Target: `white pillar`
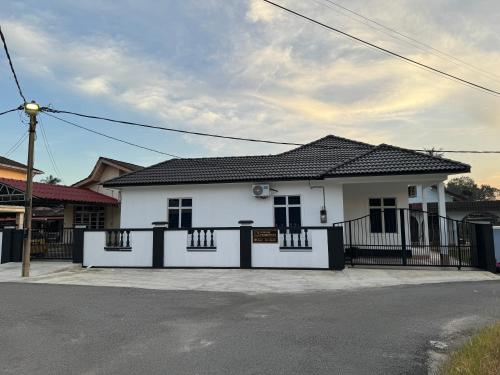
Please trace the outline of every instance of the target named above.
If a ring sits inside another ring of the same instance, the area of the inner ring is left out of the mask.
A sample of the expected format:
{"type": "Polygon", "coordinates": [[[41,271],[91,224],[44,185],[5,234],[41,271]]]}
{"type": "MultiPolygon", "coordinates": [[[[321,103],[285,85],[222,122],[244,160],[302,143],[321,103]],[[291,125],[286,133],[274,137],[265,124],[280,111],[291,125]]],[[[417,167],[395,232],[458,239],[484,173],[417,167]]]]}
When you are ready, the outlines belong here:
{"type": "Polygon", "coordinates": [[[425,185],[420,185],[422,200],[423,222],[424,244],[425,245],[430,245],[429,238],[429,234],[428,215],[428,210],[427,201],[428,197],[427,195],[428,193],[427,188],[429,188],[425,185]]]}
{"type": "Polygon", "coordinates": [[[448,241],[448,235],[446,215],[446,208],[445,189],[444,182],[439,182],[437,186],[438,192],[438,208],[439,222],[440,234],[441,254],[448,254],[448,247],[447,249],[448,241]]]}
{"type": "Polygon", "coordinates": [[[17,229],[23,229],[24,217],[24,212],[19,212],[17,213],[16,214],[16,225],[17,229]]]}

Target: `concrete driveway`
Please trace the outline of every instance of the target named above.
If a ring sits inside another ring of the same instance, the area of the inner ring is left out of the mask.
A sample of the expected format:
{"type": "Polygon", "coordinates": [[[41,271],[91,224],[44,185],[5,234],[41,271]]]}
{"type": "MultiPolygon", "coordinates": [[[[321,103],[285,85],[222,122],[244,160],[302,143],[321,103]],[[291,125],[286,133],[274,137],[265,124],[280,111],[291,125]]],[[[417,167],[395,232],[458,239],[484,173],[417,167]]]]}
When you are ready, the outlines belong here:
{"type": "Polygon", "coordinates": [[[126,287],[163,290],[185,290],[245,293],[249,294],[268,293],[296,293],[335,290],[349,290],[387,286],[439,283],[500,280],[500,276],[482,271],[423,269],[404,269],[348,268],[341,272],[325,271],[285,270],[202,269],[85,269],[78,265],[62,262],[32,262],[32,278],[21,280],[19,262],[0,265],[0,281],[18,281],[36,283],[75,285],[126,287]]]}
{"type": "Polygon", "coordinates": [[[164,291],[139,289],[17,283],[0,283],[0,374],[61,374],[215,374],[284,374],[288,375],[355,374],[425,374],[434,367],[442,352],[478,328],[500,318],[500,284],[496,282],[463,282],[363,289],[347,291],[325,291],[305,293],[254,294],[189,291],[164,291]]]}

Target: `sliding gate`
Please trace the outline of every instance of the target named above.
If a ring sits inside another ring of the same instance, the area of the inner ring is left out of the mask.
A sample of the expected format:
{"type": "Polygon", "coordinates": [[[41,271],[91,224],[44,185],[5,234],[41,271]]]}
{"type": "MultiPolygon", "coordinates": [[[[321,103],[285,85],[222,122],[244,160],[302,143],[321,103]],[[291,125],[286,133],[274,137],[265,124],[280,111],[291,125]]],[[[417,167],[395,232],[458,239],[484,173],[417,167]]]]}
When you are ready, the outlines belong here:
{"type": "Polygon", "coordinates": [[[74,228],[65,228],[57,230],[35,229],[32,230],[31,253],[31,259],[40,259],[63,260],[71,260],[73,255],[73,234],[74,228]]]}
{"type": "Polygon", "coordinates": [[[393,209],[372,210],[369,215],[340,223],[334,225],[343,227],[346,263],[353,265],[418,266],[455,267],[478,267],[478,260],[475,230],[475,224],[465,221],[459,221],[422,211],[407,209],[393,209]]]}

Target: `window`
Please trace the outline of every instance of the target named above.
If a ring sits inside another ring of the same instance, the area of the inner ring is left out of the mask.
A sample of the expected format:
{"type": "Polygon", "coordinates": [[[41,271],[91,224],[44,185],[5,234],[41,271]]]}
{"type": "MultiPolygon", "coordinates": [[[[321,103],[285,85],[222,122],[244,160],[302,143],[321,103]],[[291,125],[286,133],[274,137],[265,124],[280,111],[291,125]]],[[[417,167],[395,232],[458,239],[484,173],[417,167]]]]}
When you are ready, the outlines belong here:
{"type": "Polygon", "coordinates": [[[274,218],[275,226],[279,228],[294,227],[301,228],[301,200],[300,196],[274,196],[274,218]]]}
{"type": "Polygon", "coordinates": [[[168,199],[168,222],[170,228],[192,228],[192,198],[175,198],[173,199],[168,199]]]}
{"type": "Polygon", "coordinates": [[[412,185],[408,186],[408,194],[409,198],[413,198],[417,197],[417,189],[415,185],[412,185]]]}
{"type": "Polygon", "coordinates": [[[373,198],[369,199],[370,215],[370,227],[371,233],[397,233],[397,219],[396,198],[373,198]]]}
{"type": "Polygon", "coordinates": [[[89,229],[103,229],[104,227],[105,218],[104,207],[102,206],[74,206],[74,225],[83,225],[89,229]]]}

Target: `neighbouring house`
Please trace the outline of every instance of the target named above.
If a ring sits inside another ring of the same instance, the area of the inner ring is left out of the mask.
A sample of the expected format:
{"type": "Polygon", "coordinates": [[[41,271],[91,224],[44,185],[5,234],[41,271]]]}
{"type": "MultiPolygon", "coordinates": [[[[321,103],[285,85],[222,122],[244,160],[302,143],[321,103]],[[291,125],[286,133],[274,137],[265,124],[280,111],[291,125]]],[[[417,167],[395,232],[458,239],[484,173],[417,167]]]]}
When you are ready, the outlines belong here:
{"type": "Polygon", "coordinates": [[[180,227],[235,226],[241,220],[252,220],[255,226],[297,227],[304,226],[330,226],[334,223],[358,218],[371,213],[380,219],[371,225],[376,233],[391,232],[397,227],[396,208],[409,208],[408,186],[437,186],[439,215],[446,216],[444,181],[452,174],[470,172],[470,166],[459,162],[384,144],[376,146],[331,135],[281,154],[262,156],[224,157],[183,159],[172,159],[114,179],[104,183],[104,187],[121,190],[121,227],[151,227],[153,222],[167,221],[170,228],[180,227]]]}
{"type": "MultiPolygon", "coordinates": [[[[462,195],[456,194],[448,190],[445,190],[446,213],[449,218],[460,221],[462,220],[482,222],[489,222],[495,225],[500,225],[500,200],[480,201],[471,201],[462,195]]],[[[434,213],[438,211],[438,191],[437,186],[417,186],[413,185],[408,187],[410,208],[417,210],[427,211],[434,213]]]]}
{"type": "MultiPolygon", "coordinates": [[[[102,183],[110,179],[141,169],[138,165],[127,163],[112,159],[100,157],[89,176],[71,186],[58,185],[35,182],[33,186],[33,228],[53,232],[60,231],[64,228],[70,228],[78,225],[93,229],[115,228],[119,226],[120,210],[120,193],[116,190],[102,187],[102,183]]],[[[6,211],[1,226],[22,226],[22,221],[24,196],[26,185],[25,179],[0,177],[0,202],[4,202],[6,211]],[[16,220],[15,214],[19,210],[16,220]]]]}
{"type": "MultiPolygon", "coordinates": [[[[0,227],[15,225],[19,226],[22,225],[24,214],[24,206],[14,205],[12,203],[8,198],[8,191],[6,187],[0,185],[0,227]]],[[[26,181],[27,175],[27,166],[16,161],[0,156],[0,178],[14,179],[17,180],[26,181]]],[[[34,169],[34,175],[43,174],[40,170],[34,169]]]]}
{"type": "MultiPolygon", "coordinates": [[[[13,160],[0,156],[0,178],[5,178],[21,180],[26,180],[27,174],[27,166],[23,164],[13,160]]],[[[43,172],[39,170],[35,169],[34,172],[35,175],[39,174],[43,174],[43,172]]]]}
{"type": "MultiPolygon", "coordinates": [[[[84,225],[90,228],[105,228],[105,208],[111,206],[116,206],[120,203],[117,199],[88,189],[35,182],[33,184],[33,229],[44,229],[50,231],[56,231],[76,225],[84,225]]],[[[12,179],[0,178],[0,200],[7,199],[11,202],[19,204],[24,202],[24,197],[26,186],[26,181],[12,179]]]]}
{"type": "MultiPolygon", "coordinates": [[[[107,181],[124,175],[136,171],[143,169],[143,167],[138,165],[100,156],[89,176],[84,179],[77,182],[72,185],[74,187],[88,189],[114,198],[120,202],[120,190],[104,187],[103,183],[107,181]]],[[[120,225],[120,205],[111,205],[104,208],[104,216],[105,220],[104,225],[107,228],[118,228],[120,225]]],[[[73,209],[77,211],[83,208],[77,205],[73,209]]]]}

